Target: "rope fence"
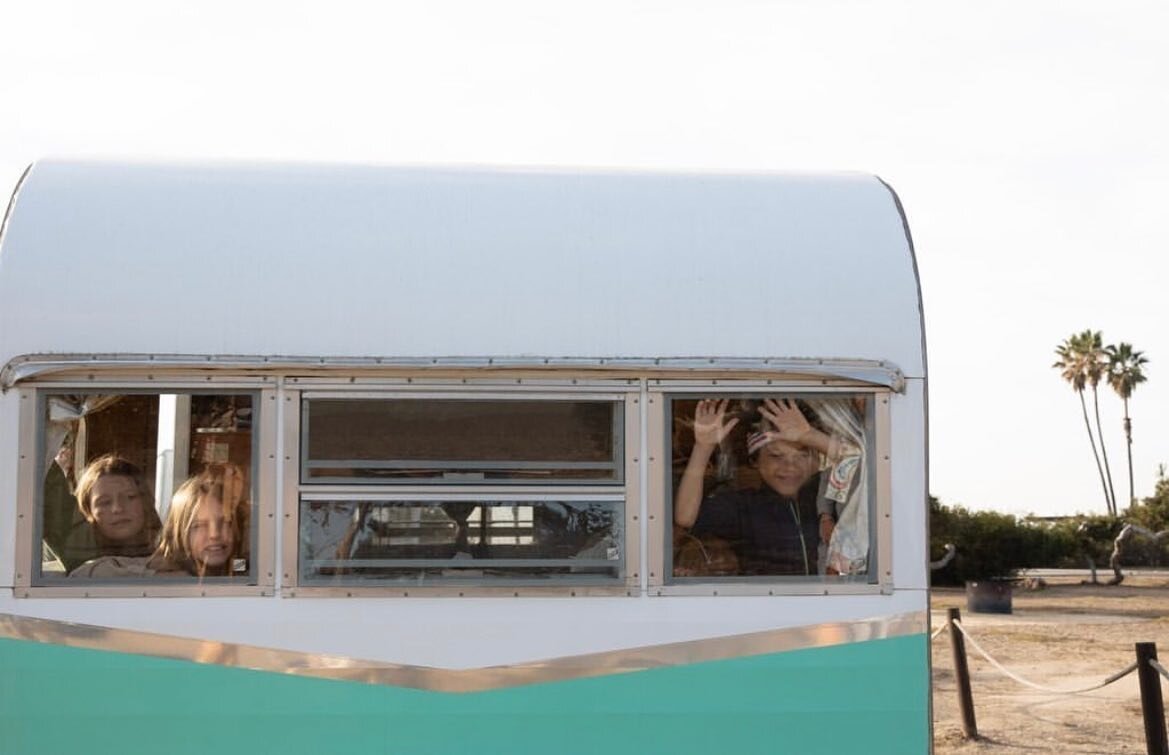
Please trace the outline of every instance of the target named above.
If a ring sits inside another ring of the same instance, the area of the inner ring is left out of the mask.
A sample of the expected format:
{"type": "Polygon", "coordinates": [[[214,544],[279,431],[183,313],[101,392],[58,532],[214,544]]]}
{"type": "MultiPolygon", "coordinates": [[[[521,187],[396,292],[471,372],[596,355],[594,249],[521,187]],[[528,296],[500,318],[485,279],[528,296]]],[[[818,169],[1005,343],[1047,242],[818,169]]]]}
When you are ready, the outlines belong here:
{"type": "Polygon", "coordinates": [[[1169,681],[1169,671],[1157,661],[1155,643],[1136,643],[1136,661],[1107,677],[1103,681],[1088,686],[1073,689],[1054,687],[1034,682],[1008,669],[981,646],[962,624],[958,609],[950,608],[947,622],[931,633],[931,642],[947,629],[951,629],[950,636],[958,693],[963,733],[967,739],[979,739],[978,735],[966,657],[965,642],[969,643],[984,659],[1005,676],[1026,687],[1049,693],[1073,695],[1096,691],[1117,682],[1135,671],[1139,680],[1147,751],[1149,755],[1169,755],[1169,738],[1167,734],[1160,676],[1169,681]]]}
{"type": "Polygon", "coordinates": [[[1081,694],[1101,689],[1123,678],[1137,669],[1137,664],[1134,662],[1123,669],[1105,678],[1102,682],[1085,687],[1072,689],[1068,689],[1046,686],[1029,680],[1011,671],[988,653],[970,634],[962,625],[960,621],[954,621],[953,625],[963,634],[966,639],[982,657],[1006,676],[1020,684],[1041,691],[1065,694],[1081,694]]]}

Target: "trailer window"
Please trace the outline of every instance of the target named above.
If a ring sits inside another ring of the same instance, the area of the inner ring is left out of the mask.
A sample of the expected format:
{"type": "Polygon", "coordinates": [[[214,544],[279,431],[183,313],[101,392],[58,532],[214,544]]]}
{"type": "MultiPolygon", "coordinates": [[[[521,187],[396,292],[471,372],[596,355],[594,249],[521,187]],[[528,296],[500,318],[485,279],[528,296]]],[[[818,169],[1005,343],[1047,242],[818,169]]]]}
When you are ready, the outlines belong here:
{"type": "Polygon", "coordinates": [[[40,583],[49,584],[66,577],[120,581],[184,577],[250,581],[254,576],[249,556],[253,546],[250,524],[252,509],[254,395],[249,394],[141,393],[41,394],[40,446],[43,455],[36,509],[40,583]]]}
{"type": "Polygon", "coordinates": [[[569,401],[430,399],[310,399],[303,402],[302,427],[303,438],[302,483],[388,484],[509,482],[526,484],[619,483],[622,476],[621,405],[608,401],[569,401]]]}
{"type": "Polygon", "coordinates": [[[302,402],[298,564],[300,585],[407,584],[412,585],[594,583],[624,578],[624,401],[561,395],[548,398],[459,396],[394,397],[306,397],[302,402]]]}
{"type": "Polygon", "coordinates": [[[870,394],[778,394],[675,396],[669,402],[672,437],[672,575],[675,581],[718,578],[869,580],[869,564],[875,536],[870,525],[874,499],[873,449],[874,401],[870,394]]]}
{"type": "Polygon", "coordinates": [[[585,580],[598,577],[611,579],[619,576],[622,549],[621,504],[617,501],[507,500],[481,500],[437,501],[314,500],[301,502],[302,543],[300,584],[370,581],[475,583],[494,578],[508,579],[508,583],[585,580]]]}

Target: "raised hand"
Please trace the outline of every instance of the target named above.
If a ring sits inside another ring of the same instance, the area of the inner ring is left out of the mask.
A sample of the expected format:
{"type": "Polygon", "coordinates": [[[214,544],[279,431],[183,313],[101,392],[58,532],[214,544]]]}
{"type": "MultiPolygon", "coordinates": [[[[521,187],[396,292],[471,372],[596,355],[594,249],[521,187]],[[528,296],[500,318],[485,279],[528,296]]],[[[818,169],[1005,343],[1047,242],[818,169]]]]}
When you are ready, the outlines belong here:
{"type": "Polygon", "coordinates": [[[727,399],[718,400],[706,399],[698,402],[695,413],[694,424],[694,438],[696,446],[715,446],[722,442],[738,423],[739,418],[726,421],[727,399]]]}
{"type": "Polygon", "coordinates": [[[805,443],[813,428],[793,400],[787,399],[776,400],[771,399],[765,399],[760,409],[761,414],[771,423],[778,435],[779,439],[799,444],[805,443]]]}

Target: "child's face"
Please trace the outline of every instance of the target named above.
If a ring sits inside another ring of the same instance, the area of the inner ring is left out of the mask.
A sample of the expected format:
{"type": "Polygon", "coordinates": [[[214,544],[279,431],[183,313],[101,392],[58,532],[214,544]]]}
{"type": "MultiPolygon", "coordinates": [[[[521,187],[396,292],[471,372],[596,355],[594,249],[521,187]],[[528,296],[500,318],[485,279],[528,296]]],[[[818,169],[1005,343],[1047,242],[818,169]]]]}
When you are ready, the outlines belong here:
{"type": "Polygon", "coordinates": [[[793,497],[815,472],[817,467],[817,460],[814,454],[808,450],[785,441],[774,441],[759,451],[757,459],[757,466],[760,476],[765,483],[779,494],[793,497]]]}
{"type": "Polygon", "coordinates": [[[134,479],[130,477],[119,475],[104,475],[97,480],[91,491],[90,513],[91,521],[103,537],[114,543],[123,543],[133,541],[141,534],[145,523],[144,500],[134,479]]]}
{"type": "Polygon", "coordinates": [[[231,556],[234,545],[232,522],[226,518],[223,503],[216,497],[204,497],[199,502],[188,529],[188,545],[191,558],[198,564],[205,568],[221,568],[231,556]]]}

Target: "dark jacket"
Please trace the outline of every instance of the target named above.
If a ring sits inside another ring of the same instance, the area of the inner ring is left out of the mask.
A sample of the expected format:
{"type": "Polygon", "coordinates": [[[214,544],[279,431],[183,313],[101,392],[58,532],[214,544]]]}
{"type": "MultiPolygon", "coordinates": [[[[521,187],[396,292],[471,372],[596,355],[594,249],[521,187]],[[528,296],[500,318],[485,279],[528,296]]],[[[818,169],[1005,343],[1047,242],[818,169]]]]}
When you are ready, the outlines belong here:
{"type": "Polygon", "coordinates": [[[816,575],[819,534],[817,507],[820,475],[816,474],[803,485],[795,497],[784,497],[765,485],[753,490],[739,490],[713,494],[704,499],[691,533],[696,536],[713,535],[726,540],[734,550],[739,560],[741,575],[816,575]]]}

